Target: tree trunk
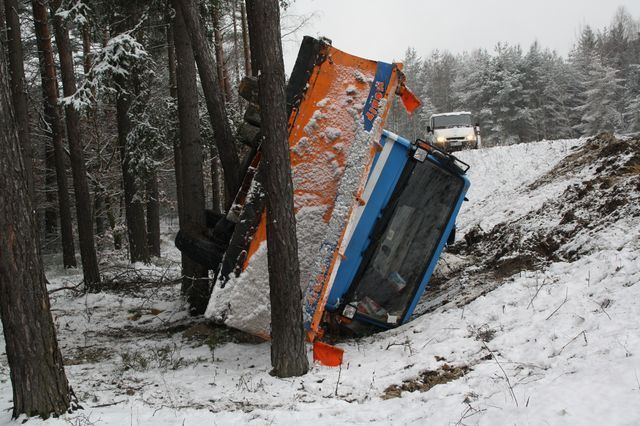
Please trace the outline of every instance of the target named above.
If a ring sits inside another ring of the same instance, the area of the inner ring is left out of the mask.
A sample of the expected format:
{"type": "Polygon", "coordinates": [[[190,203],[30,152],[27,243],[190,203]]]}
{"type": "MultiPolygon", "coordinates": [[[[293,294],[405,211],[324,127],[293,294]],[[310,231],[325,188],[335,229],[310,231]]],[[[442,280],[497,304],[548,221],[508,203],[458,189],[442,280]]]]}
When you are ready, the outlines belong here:
{"type": "Polygon", "coordinates": [[[29,117],[27,101],[27,94],[24,73],[23,53],[21,37],[20,21],[18,13],[18,0],[5,0],[5,6],[7,29],[7,37],[9,68],[12,99],[18,127],[18,134],[20,141],[21,151],[26,169],[29,188],[33,196],[33,156],[30,132],[29,117]]]}
{"type": "MultiPolygon", "coordinates": [[[[144,206],[138,193],[139,190],[135,176],[130,167],[131,155],[127,146],[127,137],[131,129],[132,125],[130,118],[128,114],[132,101],[130,93],[120,91],[117,96],[116,103],[116,115],[118,131],[118,140],[123,179],[123,184],[125,203],[125,213],[129,243],[130,259],[132,263],[140,261],[147,263],[149,260],[149,253],[147,247],[147,241],[144,206]]],[[[120,87],[124,87],[125,83],[123,76],[116,77],[116,82],[120,87]]]]}
{"type": "Polygon", "coordinates": [[[246,19],[246,12],[245,5],[243,0],[241,0],[241,25],[243,44],[243,52],[244,60],[245,76],[252,76],[251,63],[251,58],[249,42],[249,38],[246,19]]]}
{"type": "Polygon", "coordinates": [[[219,156],[216,147],[211,143],[210,152],[211,183],[212,193],[212,210],[216,213],[221,213],[222,211],[221,205],[224,205],[223,200],[223,195],[221,192],[221,182],[220,169],[219,156]]]}
{"type": "Polygon", "coordinates": [[[65,413],[71,403],[71,390],[68,384],[56,338],[56,332],[51,314],[43,267],[40,255],[35,221],[32,214],[33,206],[27,182],[27,170],[21,157],[16,120],[10,104],[8,75],[5,67],[4,42],[0,40],[0,188],[0,287],[0,310],[13,393],[13,418],[23,414],[48,418],[51,414],[58,415],[65,413]]]}
{"type": "Polygon", "coordinates": [[[218,6],[214,4],[212,7],[212,21],[214,41],[214,47],[217,70],[217,74],[220,88],[224,95],[223,101],[228,102],[232,99],[231,89],[224,59],[223,40],[222,33],[220,28],[219,13],[218,6]]]}
{"type": "MultiPolygon", "coordinates": [[[[80,113],[72,104],[66,104],[65,109],[67,135],[71,160],[72,175],[74,184],[77,221],[82,265],[85,286],[92,291],[98,288],[100,283],[100,276],[95,246],[91,200],[89,189],[80,128],[80,113]]],[[[55,15],[60,4],[60,0],[51,3],[51,13],[53,18],[56,41],[60,62],[64,96],[68,97],[74,95],[76,91],[76,83],[71,46],[68,29],[62,17],[55,15]]]]}
{"type": "MultiPolygon", "coordinates": [[[[44,145],[44,153],[45,172],[44,181],[45,202],[44,221],[45,241],[49,237],[57,234],[58,228],[58,213],[55,206],[57,200],[56,195],[57,184],[56,183],[56,164],[53,143],[50,137],[51,132],[47,130],[44,132],[47,136],[44,145]]],[[[46,110],[45,112],[45,120],[46,118],[46,110]]],[[[48,128],[48,123],[46,123],[48,128]]]]}
{"type": "Polygon", "coordinates": [[[237,0],[232,0],[231,5],[232,3],[232,23],[233,33],[234,55],[234,67],[236,82],[240,82],[241,76],[240,78],[239,57],[238,35],[237,26],[237,0]]]}
{"type": "Polygon", "coordinates": [[[158,174],[154,171],[148,178],[146,185],[147,200],[146,207],[147,239],[149,255],[160,257],[160,227],[159,194],[158,174]]]}
{"type": "Polygon", "coordinates": [[[32,0],[32,5],[37,48],[38,48],[44,103],[44,115],[47,122],[47,134],[50,134],[52,142],[57,184],[61,235],[64,267],[68,268],[76,266],[75,251],[73,237],[70,200],[66,174],[65,157],[63,145],[63,131],[58,104],[58,94],[56,70],[53,54],[51,39],[48,25],[47,8],[47,0],[32,0]]]}
{"type": "Polygon", "coordinates": [[[207,108],[215,136],[215,140],[224,172],[225,187],[227,196],[227,208],[234,197],[241,183],[240,164],[234,140],[233,132],[229,123],[223,98],[217,78],[215,61],[205,37],[204,29],[200,20],[196,5],[193,0],[174,0],[176,9],[180,7],[190,39],[193,52],[196,61],[201,83],[205,97],[207,108]]]}
{"type": "MultiPolygon", "coordinates": [[[[172,18],[170,13],[167,13],[167,48],[169,79],[169,92],[171,97],[177,101],[177,83],[176,56],[174,34],[172,18]]],[[[176,197],[179,226],[182,222],[182,213],[184,209],[182,199],[182,160],[180,150],[180,139],[176,136],[173,141],[174,163],[174,167],[176,183],[176,197]]]]}
{"type": "MultiPolygon", "coordinates": [[[[249,60],[251,65],[251,70],[252,76],[257,76],[258,70],[258,66],[256,57],[256,53],[254,51],[256,43],[260,43],[257,39],[262,35],[250,30],[250,24],[247,32],[248,40],[248,48],[246,52],[246,59],[244,60],[249,60]]],[[[252,16],[255,16],[256,12],[252,9],[256,7],[253,2],[245,0],[247,20],[249,24],[252,16]]]]}
{"type": "MultiPolygon", "coordinates": [[[[203,159],[198,116],[198,103],[195,59],[181,9],[177,6],[174,24],[174,38],[177,63],[177,92],[180,141],[182,206],[180,213],[180,225],[181,229],[197,232],[206,228],[205,213],[205,203],[203,177],[203,159]]],[[[183,284],[182,289],[188,300],[191,314],[202,314],[206,309],[210,293],[207,269],[183,255],[183,284]]]]}
{"type": "Polygon", "coordinates": [[[261,132],[263,136],[262,153],[266,168],[265,186],[267,191],[267,237],[271,316],[271,361],[276,377],[286,377],[303,375],[308,371],[302,313],[301,292],[293,198],[293,188],[288,143],[284,64],[282,54],[279,8],[278,0],[247,0],[248,20],[253,43],[251,47],[257,67],[259,89],[258,93],[261,119],[261,132]]]}

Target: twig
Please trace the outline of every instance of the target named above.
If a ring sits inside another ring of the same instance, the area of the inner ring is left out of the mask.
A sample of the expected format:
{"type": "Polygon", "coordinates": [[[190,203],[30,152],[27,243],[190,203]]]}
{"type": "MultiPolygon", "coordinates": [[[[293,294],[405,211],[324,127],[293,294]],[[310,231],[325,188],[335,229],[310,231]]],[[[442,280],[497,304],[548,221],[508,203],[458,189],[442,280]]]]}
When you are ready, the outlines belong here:
{"type": "Polygon", "coordinates": [[[561,304],[544,320],[548,320],[567,302],[568,298],[568,288],[567,288],[565,296],[565,298],[561,304]]]}
{"type": "Polygon", "coordinates": [[[545,279],[543,282],[537,289],[534,295],[530,301],[526,308],[527,310],[531,305],[532,307],[533,302],[538,295],[541,289],[547,284],[545,279]]]}
{"type": "Polygon", "coordinates": [[[493,358],[496,362],[502,372],[507,383],[512,397],[516,405],[516,407],[519,407],[519,405],[514,391],[508,376],[503,368],[499,362],[493,351],[485,344],[487,343],[482,342],[483,345],[486,350],[489,351],[493,358]]]}
{"type": "Polygon", "coordinates": [[[595,304],[596,304],[601,311],[611,320],[612,319],[610,315],[607,313],[602,305],[594,301],[591,302],[595,304]]]}
{"type": "Polygon", "coordinates": [[[68,290],[72,290],[79,291],[78,289],[83,283],[84,285],[84,281],[81,281],[81,282],[74,286],[66,286],[53,289],[49,291],[48,292],[49,295],[59,291],[68,290]]]}
{"type": "Polygon", "coordinates": [[[579,333],[562,347],[558,354],[559,356],[565,348],[571,343],[577,339],[581,335],[583,335],[585,342],[585,344],[589,344],[588,343],[586,336],[586,330],[584,330],[579,333]]]}
{"type": "Polygon", "coordinates": [[[335,392],[335,396],[338,396],[338,388],[340,381],[342,366],[340,363],[338,377],[336,384],[335,392]]]}
{"type": "Polygon", "coordinates": [[[101,404],[93,406],[90,407],[92,408],[102,408],[112,406],[125,402],[127,400],[120,400],[122,401],[117,401],[110,403],[101,404]]]}

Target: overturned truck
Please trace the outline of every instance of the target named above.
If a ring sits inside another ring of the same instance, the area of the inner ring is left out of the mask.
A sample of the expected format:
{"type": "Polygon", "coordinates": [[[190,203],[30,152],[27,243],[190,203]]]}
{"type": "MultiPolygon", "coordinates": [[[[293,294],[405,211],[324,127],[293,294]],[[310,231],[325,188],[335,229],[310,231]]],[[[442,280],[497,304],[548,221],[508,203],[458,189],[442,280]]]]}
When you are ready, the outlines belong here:
{"type": "MultiPolygon", "coordinates": [[[[289,115],[288,125],[305,326],[310,342],[321,338],[326,331],[359,335],[398,326],[408,321],[427,284],[454,224],[469,185],[466,173],[468,165],[421,140],[413,142],[382,129],[394,95],[400,96],[409,111],[420,105],[406,87],[400,65],[368,60],[335,49],[328,41],[305,37],[287,88],[289,115]]],[[[175,243],[184,253],[213,270],[216,277],[206,316],[234,328],[265,338],[270,337],[270,311],[267,258],[265,196],[261,185],[264,165],[260,160],[260,147],[254,146],[242,186],[228,214],[211,218],[209,237],[205,239],[180,232],[175,243]]]]}

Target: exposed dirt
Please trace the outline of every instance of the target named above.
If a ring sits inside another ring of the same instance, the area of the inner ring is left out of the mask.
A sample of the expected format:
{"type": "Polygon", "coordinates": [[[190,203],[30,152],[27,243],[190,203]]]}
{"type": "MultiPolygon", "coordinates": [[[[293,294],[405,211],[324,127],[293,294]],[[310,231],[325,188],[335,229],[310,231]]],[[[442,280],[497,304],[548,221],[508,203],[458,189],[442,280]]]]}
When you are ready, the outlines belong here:
{"type": "Polygon", "coordinates": [[[493,272],[498,279],[507,277],[524,270],[533,270],[551,262],[576,260],[581,254],[579,249],[564,249],[567,243],[580,233],[600,229],[625,216],[640,216],[638,189],[640,182],[640,139],[619,140],[608,134],[604,134],[590,140],[562,161],[558,166],[529,186],[527,190],[533,190],[554,180],[566,179],[569,174],[578,174],[586,168],[595,169],[595,173],[581,182],[568,187],[560,197],[543,204],[541,208],[514,221],[501,223],[486,233],[477,228],[470,231],[465,237],[465,242],[457,247],[459,253],[483,259],[482,266],[487,271],[493,272]],[[542,217],[555,222],[553,226],[532,233],[530,224],[542,217]]]}
{"type": "Polygon", "coordinates": [[[451,366],[445,363],[437,370],[426,370],[420,373],[418,377],[410,380],[406,380],[400,385],[392,385],[386,388],[381,398],[385,400],[400,397],[403,391],[413,392],[416,391],[425,392],[437,385],[448,383],[461,377],[468,373],[471,369],[467,365],[457,366],[451,366]]]}
{"type": "Polygon", "coordinates": [[[562,195],[545,203],[538,209],[514,220],[500,223],[487,232],[476,226],[468,231],[462,240],[449,248],[443,259],[452,256],[466,260],[458,263],[466,267],[451,268],[444,267],[445,272],[435,275],[415,313],[419,315],[450,303],[461,306],[492,290],[517,272],[537,270],[553,262],[564,261],[575,261],[588,252],[579,242],[590,238],[600,230],[625,217],[640,217],[640,137],[620,140],[609,134],[601,134],[577,148],[550,171],[523,189],[525,195],[551,183],[585,175],[583,180],[566,188],[562,195]]]}

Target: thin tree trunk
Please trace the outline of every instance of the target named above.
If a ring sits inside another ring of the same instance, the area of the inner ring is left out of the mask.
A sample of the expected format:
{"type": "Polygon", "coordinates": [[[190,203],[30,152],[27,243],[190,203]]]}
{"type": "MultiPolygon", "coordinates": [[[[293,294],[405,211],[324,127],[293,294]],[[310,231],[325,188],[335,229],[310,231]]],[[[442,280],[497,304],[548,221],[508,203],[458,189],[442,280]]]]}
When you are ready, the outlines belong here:
{"type": "Polygon", "coordinates": [[[276,377],[286,377],[303,375],[308,371],[302,313],[300,278],[297,244],[288,138],[284,67],[281,42],[279,6],[278,0],[247,0],[247,6],[250,32],[253,36],[252,50],[259,73],[258,81],[259,87],[258,94],[261,119],[261,132],[263,136],[262,153],[266,167],[265,185],[267,193],[267,238],[271,315],[271,361],[276,377]]]}
{"type": "Polygon", "coordinates": [[[220,86],[220,88],[224,95],[223,101],[229,102],[232,99],[231,88],[224,59],[223,38],[220,27],[219,10],[217,6],[213,4],[212,11],[212,19],[214,42],[214,47],[217,70],[218,79],[220,86]]]}
{"type": "MultiPolygon", "coordinates": [[[[167,15],[167,44],[168,48],[167,53],[168,59],[169,81],[169,92],[171,97],[175,100],[177,100],[177,96],[176,57],[173,25],[169,12],[167,15]]],[[[182,224],[182,213],[184,209],[182,199],[183,186],[182,183],[182,160],[180,150],[180,139],[176,136],[173,141],[174,163],[174,167],[176,183],[176,196],[179,225],[182,224]]]]}
{"type": "MultiPolygon", "coordinates": [[[[130,93],[119,92],[117,96],[116,105],[116,112],[118,132],[118,140],[122,170],[123,180],[125,215],[126,219],[129,243],[130,258],[131,262],[149,262],[149,256],[147,242],[144,206],[138,193],[139,189],[136,181],[135,176],[130,167],[131,155],[127,146],[127,137],[131,129],[132,124],[128,113],[132,102],[130,93]]],[[[121,76],[116,79],[119,86],[124,87],[125,83],[121,76]]]]}
{"type": "Polygon", "coordinates": [[[241,25],[243,44],[243,51],[245,74],[247,76],[252,76],[251,63],[251,56],[249,42],[249,38],[246,19],[246,12],[245,5],[243,0],[241,0],[241,25]]]}
{"type": "Polygon", "coordinates": [[[13,393],[13,418],[23,414],[48,418],[51,414],[62,415],[70,407],[72,392],[68,384],[56,338],[56,332],[51,314],[43,267],[39,249],[36,225],[32,214],[33,203],[29,193],[27,171],[21,155],[15,116],[10,104],[8,75],[5,67],[4,42],[0,40],[0,188],[0,287],[0,310],[13,393]]]}
{"type": "Polygon", "coordinates": [[[253,50],[255,49],[255,45],[260,42],[259,37],[260,39],[261,35],[255,32],[250,29],[251,25],[249,23],[252,18],[256,12],[252,9],[256,7],[253,2],[245,0],[247,20],[249,29],[247,30],[248,38],[248,44],[249,48],[247,49],[246,58],[245,60],[250,60],[252,76],[257,76],[258,70],[258,66],[256,56],[256,54],[253,50]]]}
{"type": "Polygon", "coordinates": [[[7,37],[9,68],[11,87],[11,91],[18,128],[18,134],[20,141],[21,151],[26,169],[29,188],[32,195],[33,193],[33,154],[30,133],[29,117],[27,101],[27,96],[24,73],[23,54],[21,36],[20,21],[18,13],[18,0],[5,0],[5,5],[7,29],[7,37]]]}
{"type": "Polygon", "coordinates": [[[193,52],[196,61],[201,83],[205,97],[207,108],[215,136],[215,140],[224,172],[225,187],[227,196],[227,208],[235,195],[241,183],[240,164],[235,143],[235,139],[227,115],[225,105],[216,74],[216,64],[206,39],[203,27],[193,0],[174,0],[176,8],[180,7],[190,39],[193,52]]]}
{"type": "MultiPolygon", "coordinates": [[[[57,184],[56,183],[56,166],[53,143],[50,136],[51,132],[46,129],[45,133],[47,137],[44,144],[45,179],[45,202],[44,221],[45,239],[56,234],[58,230],[58,213],[55,206],[57,200],[56,195],[57,184]]],[[[48,126],[47,122],[44,123],[48,126]]]]}
{"type": "MultiPolygon", "coordinates": [[[[180,139],[182,202],[180,225],[181,229],[196,231],[206,227],[205,214],[205,203],[203,177],[203,160],[198,117],[198,103],[195,59],[181,9],[177,6],[174,24],[174,38],[177,63],[177,92],[180,139]]],[[[188,300],[191,314],[202,314],[206,309],[210,293],[207,269],[183,255],[183,284],[182,289],[188,300]]]]}
{"type": "Polygon", "coordinates": [[[147,200],[146,207],[147,239],[149,255],[160,257],[160,222],[159,199],[159,187],[157,174],[155,171],[148,178],[146,185],[147,200]]]}
{"type": "Polygon", "coordinates": [[[232,8],[232,21],[233,33],[234,55],[234,67],[236,82],[240,81],[239,55],[238,35],[237,26],[237,0],[231,0],[232,8]]]}
{"type": "Polygon", "coordinates": [[[32,0],[36,41],[38,50],[44,102],[44,115],[47,122],[47,133],[51,136],[55,166],[58,194],[61,240],[62,238],[63,264],[65,268],[76,267],[75,251],[73,237],[70,200],[66,174],[65,157],[63,145],[63,131],[58,104],[58,92],[56,71],[48,23],[47,6],[47,0],[32,0]]]}
{"type": "MultiPolygon", "coordinates": [[[[74,184],[77,221],[84,282],[87,288],[95,290],[100,285],[100,276],[95,246],[91,200],[83,151],[83,142],[81,136],[79,111],[71,104],[66,104],[65,109],[67,135],[71,160],[72,175],[74,184]]],[[[51,13],[53,18],[56,41],[60,62],[64,97],[70,97],[76,93],[76,83],[71,46],[68,29],[62,17],[55,15],[60,4],[60,0],[51,3],[51,13]]]]}
{"type": "Polygon", "coordinates": [[[224,203],[221,203],[223,194],[221,192],[221,182],[220,169],[219,158],[217,148],[211,143],[210,152],[211,183],[212,193],[212,210],[216,213],[221,213],[222,211],[221,207],[224,203]]]}

